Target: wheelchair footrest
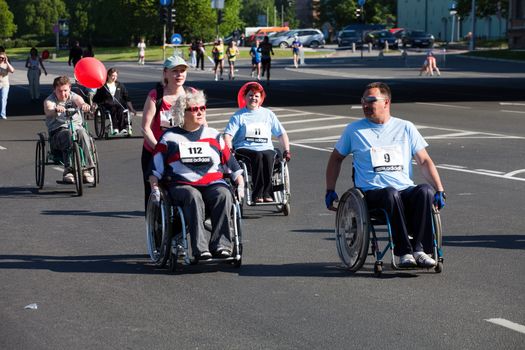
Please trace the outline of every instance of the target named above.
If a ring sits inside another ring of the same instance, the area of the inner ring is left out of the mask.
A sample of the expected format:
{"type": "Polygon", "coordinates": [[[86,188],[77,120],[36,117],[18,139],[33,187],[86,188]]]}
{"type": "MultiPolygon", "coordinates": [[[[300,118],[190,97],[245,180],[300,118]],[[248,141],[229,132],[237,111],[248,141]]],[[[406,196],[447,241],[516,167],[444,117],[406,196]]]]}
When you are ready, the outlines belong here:
{"type": "Polygon", "coordinates": [[[284,191],[284,185],[282,184],[280,185],[274,185],[273,187],[273,191],[275,192],[284,191]]]}

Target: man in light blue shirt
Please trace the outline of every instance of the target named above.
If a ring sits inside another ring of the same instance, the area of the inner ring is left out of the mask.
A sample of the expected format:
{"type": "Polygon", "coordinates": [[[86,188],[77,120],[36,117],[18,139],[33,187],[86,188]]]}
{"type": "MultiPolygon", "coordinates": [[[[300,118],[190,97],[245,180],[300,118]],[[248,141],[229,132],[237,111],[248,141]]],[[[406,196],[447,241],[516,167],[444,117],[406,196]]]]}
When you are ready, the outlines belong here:
{"type": "Polygon", "coordinates": [[[326,173],[326,183],[327,189],[325,201],[328,209],[335,210],[332,203],[338,198],[335,189],[342,162],[351,153],[353,158],[355,186],[363,191],[369,209],[384,209],[390,218],[394,243],[394,254],[400,257],[400,265],[405,267],[414,266],[431,267],[436,265],[436,261],[429,256],[432,251],[432,220],[430,214],[432,205],[436,205],[440,209],[445,205],[445,196],[443,186],[436,168],[426,149],[428,145],[412,123],[390,115],[391,91],[386,83],[377,82],[367,85],[361,101],[365,118],[347,126],[341,137],[335,146],[328,163],[326,173]],[[412,161],[413,157],[421,168],[424,177],[430,184],[415,185],[412,179],[412,161]],[[415,239],[410,243],[409,234],[415,239]]]}

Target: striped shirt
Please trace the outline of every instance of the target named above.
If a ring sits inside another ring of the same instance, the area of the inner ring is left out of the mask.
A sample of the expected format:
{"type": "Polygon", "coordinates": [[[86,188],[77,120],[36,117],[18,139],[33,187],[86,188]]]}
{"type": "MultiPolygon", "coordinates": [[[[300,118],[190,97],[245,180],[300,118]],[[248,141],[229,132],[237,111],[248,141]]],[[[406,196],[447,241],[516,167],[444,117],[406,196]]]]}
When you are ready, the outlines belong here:
{"type": "Polygon", "coordinates": [[[159,179],[166,178],[172,184],[199,186],[206,186],[218,183],[224,183],[223,174],[230,174],[234,181],[242,172],[241,168],[226,146],[221,134],[215,129],[202,126],[198,130],[190,132],[178,127],[168,129],[161,137],[154,151],[152,170],[152,174],[159,179]]]}

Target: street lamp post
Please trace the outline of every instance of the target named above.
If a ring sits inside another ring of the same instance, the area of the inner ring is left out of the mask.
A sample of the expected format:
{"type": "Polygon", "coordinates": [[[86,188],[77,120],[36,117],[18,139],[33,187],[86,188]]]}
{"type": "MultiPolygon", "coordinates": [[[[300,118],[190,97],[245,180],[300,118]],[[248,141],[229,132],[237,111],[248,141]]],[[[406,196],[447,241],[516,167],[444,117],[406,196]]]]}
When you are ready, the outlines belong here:
{"type": "Polygon", "coordinates": [[[476,21],[476,0],[472,0],[471,11],[472,24],[472,28],[471,33],[472,33],[469,45],[469,50],[474,51],[475,49],[475,39],[476,35],[475,31],[476,21]]]}

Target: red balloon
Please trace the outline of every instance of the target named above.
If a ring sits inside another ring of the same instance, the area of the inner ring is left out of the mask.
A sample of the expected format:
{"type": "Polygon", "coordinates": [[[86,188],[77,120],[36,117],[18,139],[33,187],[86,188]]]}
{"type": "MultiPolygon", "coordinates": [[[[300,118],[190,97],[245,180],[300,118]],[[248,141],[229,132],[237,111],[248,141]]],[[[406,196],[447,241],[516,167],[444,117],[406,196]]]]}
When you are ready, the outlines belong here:
{"type": "Polygon", "coordinates": [[[48,50],[44,50],[42,53],[42,59],[44,60],[49,58],[49,54],[50,55],[48,50]]]}
{"type": "Polygon", "coordinates": [[[82,85],[88,88],[93,88],[93,89],[102,87],[106,83],[107,73],[105,66],[97,59],[93,57],[86,57],[78,61],[74,68],[74,72],[76,80],[82,85]]]}
{"type": "Polygon", "coordinates": [[[252,87],[253,86],[257,86],[259,90],[263,91],[261,93],[260,106],[263,103],[266,96],[264,89],[259,83],[255,82],[248,82],[243,85],[240,89],[237,96],[237,100],[239,108],[243,108],[246,106],[245,97],[246,91],[247,89],[252,87]]]}

